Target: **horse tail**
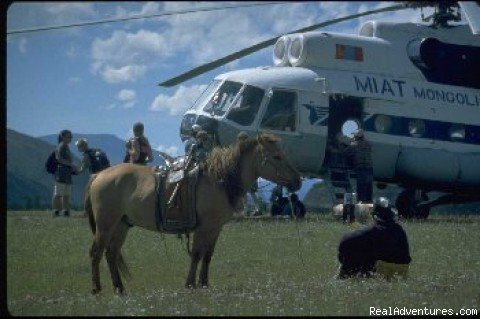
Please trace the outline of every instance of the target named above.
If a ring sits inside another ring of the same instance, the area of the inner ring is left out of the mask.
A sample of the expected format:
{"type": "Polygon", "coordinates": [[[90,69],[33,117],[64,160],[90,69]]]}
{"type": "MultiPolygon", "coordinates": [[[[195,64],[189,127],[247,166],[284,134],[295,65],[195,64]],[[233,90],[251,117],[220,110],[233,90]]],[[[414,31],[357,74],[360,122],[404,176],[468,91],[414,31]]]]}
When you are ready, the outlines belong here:
{"type": "Polygon", "coordinates": [[[85,189],[85,198],[84,203],[85,211],[88,216],[90,227],[92,231],[92,232],[95,236],[96,230],[96,224],[94,216],[91,202],[90,189],[92,183],[95,179],[97,175],[98,174],[92,174],[90,177],[85,189]]]}

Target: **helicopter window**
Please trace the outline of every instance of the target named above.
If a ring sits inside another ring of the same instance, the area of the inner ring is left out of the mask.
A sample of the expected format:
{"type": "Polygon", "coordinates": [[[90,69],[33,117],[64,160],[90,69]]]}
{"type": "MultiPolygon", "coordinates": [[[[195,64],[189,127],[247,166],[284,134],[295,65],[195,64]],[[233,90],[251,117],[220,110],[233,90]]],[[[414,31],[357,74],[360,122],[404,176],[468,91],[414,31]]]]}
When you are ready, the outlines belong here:
{"type": "Polygon", "coordinates": [[[212,96],[208,102],[203,109],[206,112],[210,113],[214,115],[223,115],[234,100],[242,85],[243,84],[229,81],[225,81],[220,87],[212,96]]]}
{"type": "Polygon", "coordinates": [[[354,119],[349,119],[345,121],[342,126],[341,129],[343,136],[347,137],[348,138],[353,138],[355,132],[361,127],[358,121],[354,119]]]}
{"type": "Polygon", "coordinates": [[[246,126],[251,125],[255,117],[258,112],[261,102],[265,93],[265,91],[259,88],[247,85],[228,113],[227,118],[241,125],[246,126]]]}
{"type": "Polygon", "coordinates": [[[465,138],[465,126],[461,124],[452,124],[452,125],[449,131],[450,139],[453,141],[463,141],[465,138]]]}
{"type": "Polygon", "coordinates": [[[293,92],[274,90],[267,107],[267,109],[261,123],[261,127],[273,130],[290,131],[295,131],[296,113],[296,93],[293,92]]]}
{"type": "Polygon", "coordinates": [[[478,126],[467,126],[466,141],[469,143],[476,144],[480,144],[480,127],[478,126]]]}
{"type": "Polygon", "coordinates": [[[374,122],[374,126],[376,131],[380,133],[389,133],[392,127],[392,118],[386,115],[377,115],[374,122]]]}
{"type": "Polygon", "coordinates": [[[210,98],[211,94],[215,91],[217,90],[221,83],[221,81],[219,80],[213,80],[209,85],[202,93],[200,96],[195,102],[192,107],[192,109],[197,109],[204,105],[205,104],[207,99],[210,98]]]}
{"type": "Polygon", "coordinates": [[[425,123],[423,120],[417,119],[412,119],[411,121],[410,119],[408,126],[408,130],[411,136],[416,137],[420,137],[424,136],[426,131],[425,127],[425,123]]]}

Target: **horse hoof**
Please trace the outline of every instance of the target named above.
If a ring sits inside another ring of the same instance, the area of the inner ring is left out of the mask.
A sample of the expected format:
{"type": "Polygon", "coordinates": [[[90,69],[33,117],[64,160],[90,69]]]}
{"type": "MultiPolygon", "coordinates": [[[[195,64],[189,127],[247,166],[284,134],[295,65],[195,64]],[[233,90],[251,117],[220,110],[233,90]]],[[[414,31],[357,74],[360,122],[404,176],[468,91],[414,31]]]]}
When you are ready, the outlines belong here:
{"type": "Polygon", "coordinates": [[[97,288],[93,288],[91,292],[93,295],[96,295],[100,293],[101,289],[97,288]]]}
{"type": "Polygon", "coordinates": [[[209,288],[209,284],[200,284],[200,288],[204,289],[208,289],[209,288]]]}

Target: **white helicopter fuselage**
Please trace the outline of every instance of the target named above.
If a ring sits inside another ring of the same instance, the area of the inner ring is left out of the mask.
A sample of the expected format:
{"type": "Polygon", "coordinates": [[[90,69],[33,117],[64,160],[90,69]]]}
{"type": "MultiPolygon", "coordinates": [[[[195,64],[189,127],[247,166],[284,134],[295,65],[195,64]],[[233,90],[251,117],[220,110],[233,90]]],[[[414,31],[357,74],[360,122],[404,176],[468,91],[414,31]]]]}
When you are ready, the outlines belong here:
{"type": "Polygon", "coordinates": [[[217,124],[216,131],[218,141],[223,145],[231,144],[241,130],[253,135],[263,132],[273,133],[281,137],[285,153],[303,174],[308,177],[320,176],[324,171],[330,147],[344,120],[355,120],[364,129],[366,139],[371,142],[374,178],[378,181],[415,184],[419,188],[433,190],[480,189],[480,90],[472,87],[427,81],[425,76],[413,62],[419,49],[419,39],[432,38],[459,45],[478,45],[479,40],[468,35],[466,27],[461,26],[442,31],[424,26],[409,24],[396,24],[368,22],[361,28],[359,36],[316,32],[284,36],[285,53],[274,58],[276,66],[242,70],[220,74],[215,80],[217,89],[227,82],[238,83],[241,87],[221,114],[205,111],[204,106],[214,94],[215,90],[208,91],[195,107],[186,112],[185,118],[190,122],[202,118],[213,118],[217,124]],[[292,97],[295,111],[294,124],[282,129],[273,129],[265,124],[270,102],[281,93],[292,97]],[[235,108],[247,86],[258,88],[265,92],[254,117],[248,125],[229,116],[230,110],[235,108]],[[296,45],[296,50],[287,57],[286,48],[296,45]]]}

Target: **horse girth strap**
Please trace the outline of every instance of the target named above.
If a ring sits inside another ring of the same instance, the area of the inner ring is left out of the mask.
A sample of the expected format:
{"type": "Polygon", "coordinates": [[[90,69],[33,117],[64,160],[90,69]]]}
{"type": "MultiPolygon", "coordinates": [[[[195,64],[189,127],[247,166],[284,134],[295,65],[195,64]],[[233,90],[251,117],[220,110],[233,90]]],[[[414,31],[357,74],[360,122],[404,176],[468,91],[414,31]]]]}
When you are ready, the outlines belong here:
{"type": "Polygon", "coordinates": [[[197,223],[196,200],[196,187],[200,170],[197,165],[189,171],[184,173],[184,177],[180,181],[170,182],[168,177],[173,171],[167,171],[155,172],[156,206],[155,213],[156,223],[158,231],[176,234],[187,233],[195,228],[197,223]],[[175,196],[173,208],[166,204],[172,194],[175,187],[179,183],[177,194],[175,196]]]}

